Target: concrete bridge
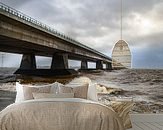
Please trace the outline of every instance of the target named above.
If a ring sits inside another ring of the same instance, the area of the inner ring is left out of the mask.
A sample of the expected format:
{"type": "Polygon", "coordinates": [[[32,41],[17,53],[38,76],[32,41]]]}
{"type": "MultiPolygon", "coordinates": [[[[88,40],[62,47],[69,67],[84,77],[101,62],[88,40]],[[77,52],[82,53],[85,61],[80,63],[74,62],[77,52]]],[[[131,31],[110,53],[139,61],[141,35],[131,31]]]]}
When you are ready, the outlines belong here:
{"type": "Polygon", "coordinates": [[[23,55],[19,71],[20,73],[22,72],[24,73],[30,70],[37,70],[36,65],[36,61],[35,57],[36,55],[41,56],[45,56],[52,57],[52,60],[51,67],[50,71],[59,70],[69,70],[68,65],[68,59],[79,60],[81,61],[81,69],[89,69],[88,66],[88,62],[95,62],[96,64],[96,69],[103,69],[103,64],[106,64],[106,69],[112,69],[111,62],[112,62],[111,58],[91,48],[86,46],[75,40],[69,37],[64,34],[59,32],[40,22],[2,3],[0,3],[0,51],[5,52],[23,54],[23,55]]]}

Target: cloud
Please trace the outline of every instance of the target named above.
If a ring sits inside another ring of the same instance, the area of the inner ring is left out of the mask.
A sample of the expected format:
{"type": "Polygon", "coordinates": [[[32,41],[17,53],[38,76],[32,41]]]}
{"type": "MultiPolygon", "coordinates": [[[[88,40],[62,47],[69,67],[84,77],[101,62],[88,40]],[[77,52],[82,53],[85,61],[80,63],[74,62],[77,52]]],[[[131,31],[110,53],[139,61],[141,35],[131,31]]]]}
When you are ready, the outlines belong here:
{"type": "Polygon", "coordinates": [[[1,0],[1,2],[5,4],[14,8],[18,8],[23,5],[29,2],[30,1],[32,0],[27,0],[29,1],[25,0],[1,0]]]}
{"type": "Polygon", "coordinates": [[[161,48],[153,48],[153,49],[149,47],[145,48],[147,49],[139,49],[139,51],[135,50],[136,52],[135,54],[134,52],[133,59],[133,67],[136,68],[162,68],[163,66],[163,61],[162,57],[163,57],[162,49],[163,47],[161,48]]]}
{"type": "MultiPolygon", "coordinates": [[[[15,1],[7,0],[1,0],[5,3],[44,23],[76,39],[82,43],[97,50],[110,56],[111,56],[111,52],[114,45],[120,38],[120,0],[81,0],[65,0],[53,0],[49,1],[43,0],[13,0],[15,1]]],[[[163,45],[162,47],[163,39],[162,37],[163,33],[163,7],[163,0],[135,0],[137,1],[129,0],[123,0],[123,37],[128,43],[131,48],[133,55],[133,61],[134,67],[146,67],[149,65],[148,62],[144,62],[144,60],[148,61],[153,64],[157,63],[151,60],[157,61],[160,66],[162,65],[162,61],[161,57],[163,53],[161,49],[163,50],[163,45]]]]}

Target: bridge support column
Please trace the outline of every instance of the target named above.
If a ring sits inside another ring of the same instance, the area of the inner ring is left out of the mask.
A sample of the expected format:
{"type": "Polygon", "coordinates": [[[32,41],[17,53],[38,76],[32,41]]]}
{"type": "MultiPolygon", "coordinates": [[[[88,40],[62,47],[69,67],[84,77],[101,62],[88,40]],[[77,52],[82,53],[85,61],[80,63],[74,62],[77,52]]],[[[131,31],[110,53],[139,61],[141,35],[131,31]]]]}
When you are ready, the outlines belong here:
{"type": "Polygon", "coordinates": [[[33,54],[23,54],[23,56],[21,62],[20,69],[23,70],[29,70],[36,69],[36,62],[35,55],[33,54]]]}
{"type": "Polygon", "coordinates": [[[81,63],[81,69],[88,69],[88,64],[87,60],[82,60],[81,63]]]}
{"type": "Polygon", "coordinates": [[[99,60],[97,61],[96,62],[96,69],[103,69],[103,61],[99,60]]]}
{"type": "Polygon", "coordinates": [[[112,68],[112,63],[106,63],[106,68],[107,70],[111,70],[112,68]]]}
{"type": "Polygon", "coordinates": [[[66,54],[54,54],[52,58],[51,70],[52,69],[68,69],[68,55],[66,54]]]}

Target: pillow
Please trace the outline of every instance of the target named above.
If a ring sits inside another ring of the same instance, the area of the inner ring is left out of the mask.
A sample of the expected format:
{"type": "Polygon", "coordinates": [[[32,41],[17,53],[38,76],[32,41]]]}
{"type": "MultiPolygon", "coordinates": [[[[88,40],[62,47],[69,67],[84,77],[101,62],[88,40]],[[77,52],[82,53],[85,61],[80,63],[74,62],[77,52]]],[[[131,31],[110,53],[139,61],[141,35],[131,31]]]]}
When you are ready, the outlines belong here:
{"type": "Polygon", "coordinates": [[[23,87],[20,83],[16,82],[16,93],[17,91],[16,96],[15,103],[24,101],[23,87]]]}
{"type": "Polygon", "coordinates": [[[74,93],[64,93],[58,94],[44,93],[33,93],[34,100],[35,99],[48,98],[74,98],[74,93]]]}
{"type": "Polygon", "coordinates": [[[56,82],[52,84],[50,91],[50,93],[54,93],[55,94],[59,93],[59,88],[60,86],[64,86],[64,85],[58,82],[56,82]]]}
{"type": "Polygon", "coordinates": [[[33,99],[32,91],[33,92],[45,92],[49,93],[50,91],[50,89],[53,84],[44,85],[40,86],[25,85],[19,84],[21,83],[16,82],[16,92],[17,90],[16,98],[15,102],[18,103],[16,102],[21,102],[25,100],[33,99]]]}
{"type": "Polygon", "coordinates": [[[97,92],[96,88],[97,84],[95,83],[90,83],[88,88],[87,99],[90,100],[94,101],[98,101],[97,92]]]}
{"type": "Polygon", "coordinates": [[[23,87],[24,99],[25,100],[35,99],[34,98],[32,93],[34,92],[43,93],[50,93],[50,86],[40,87],[29,87],[24,85],[23,87]]]}
{"type": "Polygon", "coordinates": [[[68,87],[72,87],[73,88],[78,87],[89,83],[69,83],[63,86],[68,87]]]}
{"type": "Polygon", "coordinates": [[[73,88],[69,86],[70,87],[60,86],[59,89],[59,93],[72,93],[73,92],[73,88]]]}
{"type": "Polygon", "coordinates": [[[87,84],[85,83],[87,80],[87,83],[89,83],[88,91],[87,95],[87,99],[90,100],[94,101],[98,101],[97,92],[96,88],[97,89],[96,85],[97,87],[97,84],[92,83],[90,79],[85,77],[80,77],[82,78],[76,78],[76,80],[73,80],[69,83],[64,86],[67,87],[72,87],[73,88],[81,86],[87,84]],[[78,80],[81,79],[83,80],[78,80]],[[79,82],[75,82],[78,81],[79,81],[79,82]],[[83,82],[80,81],[85,81],[83,82]]]}
{"type": "Polygon", "coordinates": [[[59,87],[59,93],[74,93],[74,97],[76,98],[80,98],[87,99],[88,88],[88,84],[87,84],[80,86],[76,87],[72,87],[68,86],[70,87],[64,87],[66,86],[62,87],[64,86],[59,87]]]}

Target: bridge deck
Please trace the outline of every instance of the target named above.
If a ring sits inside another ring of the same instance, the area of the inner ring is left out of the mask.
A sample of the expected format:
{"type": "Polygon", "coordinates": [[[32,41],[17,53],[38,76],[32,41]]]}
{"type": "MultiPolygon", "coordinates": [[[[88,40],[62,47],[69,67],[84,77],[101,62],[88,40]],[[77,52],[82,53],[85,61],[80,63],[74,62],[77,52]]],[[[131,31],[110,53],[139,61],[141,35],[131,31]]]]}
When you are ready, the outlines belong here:
{"type": "MultiPolygon", "coordinates": [[[[78,52],[79,52],[84,49],[84,50],[91,55],[93,54],[96,58],[100,58],[99,57],[104,59],[108,62],[111,62],[111,58],[96,50],[87,46],[72,38],[54,29],[47,25],[26,15],[21,12],[18,11],[0,2],[0,13],[1,17],[3,16],[7,16],[7,17],[12,19],[16,21],[18,21],[25,25],[27,25],[36,29],[32,32],[35,32],[37,28],[37,30],[41,31],[45,33],[49,36],[52,35],[54,39],[54,37],[56,37],[63,41],[63,42],[67,42],[71,47],[74,46],[79,49],[78,52]]],[[[52,44],[54,43],[54,41],[51,43],[52,39],[48,39],[44,38],[44,41],[42,44],[43,44],[43,46],[45,41],[47,44],[48,42],[50,46],[54,46],[50,44],[52,44]]],[[[37,41],[43,41],[43,39],[37,39],[37,41]]],[[[75,53],[75,49],[71,49],[73,53],[74,51],[75,53]]],[[[25,32],[26,30],[22,30],[20,31],[25,32]]],[[[63,46],[59,48],[63,48],[64,46],[63,46]]],[[[42,37],[44,36],[40,36],[38,37],[42,37]]],[[[66,48],[68,48],[68,47],[64,47],[66,48]]],[[[83,54],[84,52],[84,51],[82,52],[83,54]]],[[[58,46],[57,49],[59,46],[58,44],[58,46]]],[[[30,29],[26,29],[28,30],[30,29]]],[[[7,27],[7,24],[6,25],[7,27]]],[[[6,33],[6,30],[5,31],[6,33]]],[[[34,34],[33,35],[34,37],[34,34]]],[[[36,37],[35,38],[36,40],[36,37]]]]}

